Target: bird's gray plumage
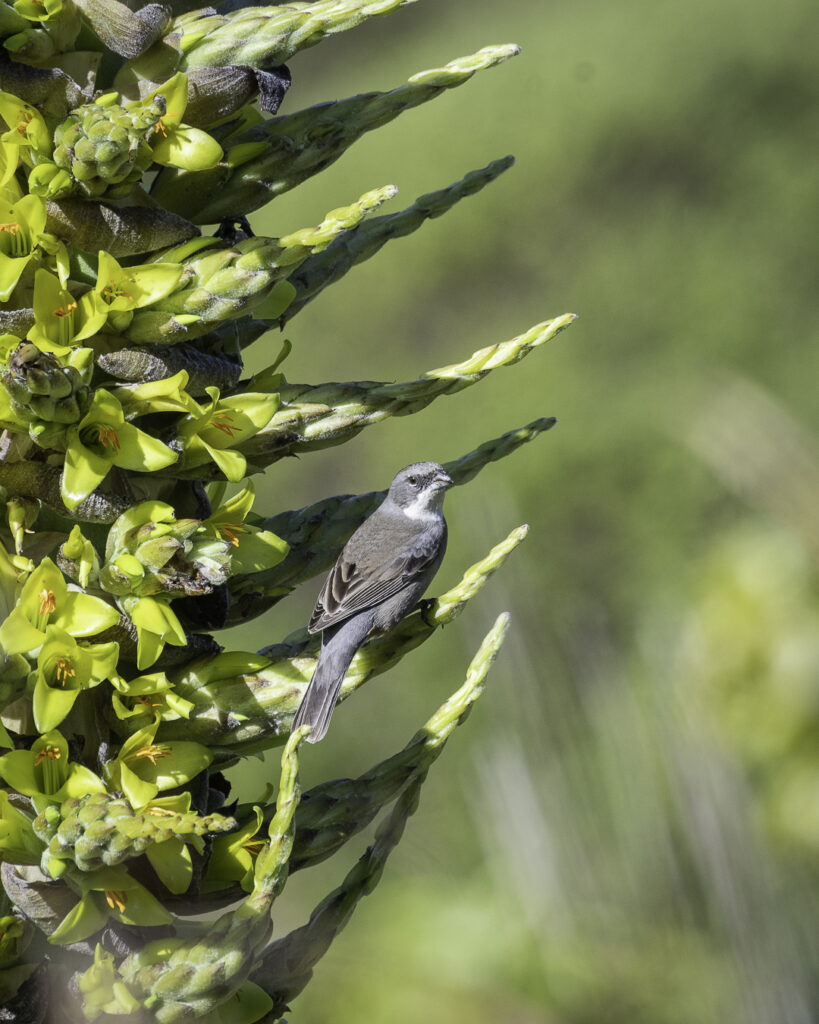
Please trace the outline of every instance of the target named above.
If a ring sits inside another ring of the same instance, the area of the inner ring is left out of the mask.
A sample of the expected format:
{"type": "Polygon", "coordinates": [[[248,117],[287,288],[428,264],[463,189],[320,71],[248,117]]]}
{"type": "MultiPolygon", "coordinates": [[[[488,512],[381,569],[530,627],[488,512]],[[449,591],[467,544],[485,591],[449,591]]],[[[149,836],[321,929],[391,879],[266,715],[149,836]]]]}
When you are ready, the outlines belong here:
{"type": "Polygon", "coordinates": [[[355,653],[368,637],[390,631],[417,604],[437,571],[446,549],[447,529],[442,511],[443,495],[452,482],[439,463],[424,462],[405,467],[395,477],[383,502],[350,538],[327,577],[310,620],[309,632],[322,632],[322,648],[316,669],[293,721],[293,731],[303,724],[311,725],[310,742],[316,742],[325,735],[345,675],[355,653]]]}

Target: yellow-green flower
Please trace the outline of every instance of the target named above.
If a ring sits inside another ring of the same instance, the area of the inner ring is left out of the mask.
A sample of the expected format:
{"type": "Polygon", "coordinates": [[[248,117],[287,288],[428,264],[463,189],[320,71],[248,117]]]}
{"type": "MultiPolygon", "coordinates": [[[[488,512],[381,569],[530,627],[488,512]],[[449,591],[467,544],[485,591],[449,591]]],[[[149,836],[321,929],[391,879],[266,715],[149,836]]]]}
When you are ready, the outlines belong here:
{"type": "MultiPolygon", "coordinates": [[[[150,106],[159,95],[166,101],[166,112],[157,123],[150,141],[153,161],[158,164],[171,165],[186,170],[205,170],[216,166],[222,158],[224,152],[218,142],[205,132],[182,123],[182,118],[188,102],[188,89],[187,76],[180,71],[139,101],[139,105],[150,106]]],[[[138,104],[130,104],[125,108],[130,109],[138,104]]]]}
{"type": "Polygon", "coordinates": [[[100,778],[83,765],[68,761],[68,745],[63,736],[55,729],[39,737],[29,750],[14,750],[0,757],[0,775],[12,789],[30,798],[39,812],[50,803],[59,803],[71,797],[79,797],[92,792],[106,792],[105,786],[100,778]]]}
{"type": "Polygon", "coordinates": [[[75,523],[67,539],[60,547],[60,554],[64,560],[73,564],[72,576],[85,590],[92,580],[97,582],[99,574],[99,558],[93,544],[83,534],[79,525],[75,523]]]}
{"type": "Polygon", "coordinates": [[[57,727],[71,710],[81,690],[95,687],[115,672],[120,646],[115,642],[96,644],[81,644],[58,626],[51,625],[46,628],[45,640],[38,656],[37,667],[34,673],[33,712],[37,727],[42,733],[57,727]]]}
{"type": "Polygon", "coordinates": [[[231,575],[261,571],[274,566],[284,559],[289,551],[289,544],[270,531],[262,530],[248,521],[255,496],[255,488],[252,481],[248,481],[244,488],[214,511],[203,523],[215,534],[231,543],[231,575]]]}
{"type": "Polygon", "coordinates": [[[156,714],[152,723],[137,731],[124,742],[115,759],[105,765],[106,778],[112,788],[121,790],[135,810],[140,810],[155,798],[160,791],[176,788],[190,781],[211,763],[213,756],[209,750],[201,744],[190,741],[174,741],[156,744],[154,740],[161,718],[156,714]]]}
{"type": "Polygon", "coordinates": [[[67,507],[73,509],[86,499],[105,478],[113,465],[134,471],[153,472],[167,467],[176,461],[177,454],[160,441],[126,421],[121,404],[114,395],[104,389],[96,389],[89,410],[78,424],[69,426],[66,432],[66,449],[65,466],[62,478],[62,498],[67,507]]]}
{"type": "Polygon", "coordinates": [[[19,864],[39,864],[42,851],[42,844],[34,834],[30,818],[11,803],[8,793],[5,789],[0,789],[0,861],[19,864]]]}
{"type": "Polygon", "coordinates": [[[132,994],[119,975],[113,954],[105,952],[98,943],[95,948],[93,964],[84,971],[77,979],[77,986],[83,997],[85,1014],[92,1021],[101,1014],[137,1014],[141,1008],[141,1004],[132,994]]]}
{"type": "Polygon", "coordinates": [[[48,625],[56,626],[72,637],[89,637],[108,629],[119,621],[120,616],[116,609],[102,599],[74,590],[69,590],[63,575],[50,558],[45,558],[30,574],[24,584],[14,607],[0,626],[0,644],[8,655],[38,650],[45,641],[48,625]]]}
{"type": "MultiPolygon", "coordinates": [[[[27,150],[34,150],[37,155],[48,156],[51,152],[52,144],[51,137],[43,117],[36,108],[7,92],[0,92],[0,116],[7,124],[8,130],[0,136],[0,142],[18,148],[18,161],[21,156],[30,164],[32,163],[27,150]]],[[[14,170],[18,167],[15,161],[14,170]]]]}
{"type": "Polygon", "coordinates": [[[229,481],[238,482],[245,476],[247,459],[241,453],[233,450],[235,446],[252,437],[270,421],[281,401],[278,394],[249,393],[221,399],[218,388],[208,387],[207,392],[211,399],[202,406],[195,402],[196,408],[179,426],[179,437],[183,444],[183,469],[192,469],[212,460],[229,481]]]}
{"type": "Polygon", "coordinates": [[[91,872],[68,872],[64,878],[82,891],[81,898],[49,937],[48,941],[53,944],[66,944],[80,941],[101,930],[110,918],[126,925],[145,926],[167,924],[174,920],[172,916],[146,888],[131,878],[124,866],[102,868],[91,872]]]}
{"type": "Polygon", "coordinates": [[[82,329],[81,315],[78,311],[78,303],[73,296],[61,283],[58,277],[44,269],[38,269],[35,274],[33,306],[35,315],[35,324],[28,332],[27,339],[33,342],[40,350],[62,357],[67,356],[76,342],[90,336],[93,332],[82,329]]]}
{"type": "Polygon", "coordinates": [[[151,666],[158,658],[162,652],[166,643],[176,646],[186,646],[188,641],[184,630],[168,601],[149,596],[129,596],[119,597],[119,602],[124,611],[129,615],[137,631],[138,641],[137,668],[142,670],[151,666]]]}
{"type": "Polygon", "coordinates": [[[255,860],[267,840],[265,836],[258,836],[263,824],[263,815],[260,806],[253,806],[253,815],[241,829],[228,835],[219,836],[213,840],[207,872],[201,887],[203,892],[217,891],[225,888],[237,881],[245,892],[250,892],[253,888],[255,860]]]}
{"type": "Polygon", "coordinates": [[[181,264],[160,262],[123,268],[114,257],[101,249],[98,255],[97,281],[94,288],[80,299],[80,317],[86,336],[96,333],[108,322],[117,330],[124,330],[130,322],[133,310],[150,305],[163,299],[175,290],[183,273],[181,264]]]}
{"type": "Polygon", "coordinates": [[[18,14],[31,21],[45,22],[57,15],[63,8],[63,0],[15,0],[13,7],[18,14]]]}
{"type": "Polygon", "coordinates": [[[143,715],[153,717],[158,714],[163,720],[167,717],[175,718],[179,717],[188,718],[194,703],[181,697],[171,689],[171,684],[164,672],[156,672],[150,674],[142,675],[128,681],[119,676],[112,676],[112,682],[116,691],[111,695],[112,707],[118,719],[123,720],[143,715]]]}
{"type": "Polygon", "coordinates": [[[17,201],[4,189],[0,194],[0,301],[7,301],[32,257],[39,236],[44,230],[46,222],[45,201],[38,196],[26,195],[17,201]]]}

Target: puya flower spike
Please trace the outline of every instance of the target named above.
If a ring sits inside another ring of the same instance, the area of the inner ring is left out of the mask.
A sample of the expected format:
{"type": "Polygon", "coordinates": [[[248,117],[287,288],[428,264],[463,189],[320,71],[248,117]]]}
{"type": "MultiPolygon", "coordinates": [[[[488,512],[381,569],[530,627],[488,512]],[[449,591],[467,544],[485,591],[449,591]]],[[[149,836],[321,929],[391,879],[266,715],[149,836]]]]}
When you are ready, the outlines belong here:
{"type": "MultiPolygon", "coordinates": [[[[274,116],[293,76],[280,62],[326,37],[402,7],[401,0],[334,0],[185,11],[185,4],[129,6],[117,0],[17,0],[0,4],[0,38],[4,46],[0,122],[0,482],[7,509],[0,522],[0,998],[11,1007],[41,1007],[50,996],[66,1024],[119,1017],[252,1024],[283,1011],[360,897],[370,891],[417,802],[423,777],[455,724],[465,718],[505,625],[497,625],[464,689],[398,754],[355,779],[317,784],[299,810],[298,749],[305,732],[290,733],[293,714],[317,660],[318,642],[301,628],[259,652],[224,651],[211,632],[269,610],[299,582],[322,570],[380,495],[339,496],[291,513],[297,498],[270,491],[259,508],[247,478],[281,456],[337,445],[384,417],[419,412],[434,398],[476,384],[494,367],[515,363],[572,320],[567,315],[407,383],[291,384],[282,369],[297,336],[275,345],[264,369],[244,373],[244,352],[270,329],[283,324],[359,262],[483,188],[512,164],[505,157],[396,213],[370,217],[397,189],[375,188],[306,229],[257,238],[242,215],[322,170],[361,135],[518,52],[513,45],[494,46],[416,76],[397,88],[274,116]],[[303,929],[272,943],[271,908],[289,873],[331,856],[392,801],[371,849],[303,929]],[[284,743],[276,806],[270,781],[254,804],[222,814],[232,781],[223,773],[242,756],[284,743]],[[195,225],[216,217],[225,221],[209,236],[195,225]]],[[[341,696],[397,663],[458,615],[526,534],[521,526],[464,574],[460,583],[358,651],[341,696]]],[[[446,465],[458,484],[553,424],[540,419],[446,465]]]]}

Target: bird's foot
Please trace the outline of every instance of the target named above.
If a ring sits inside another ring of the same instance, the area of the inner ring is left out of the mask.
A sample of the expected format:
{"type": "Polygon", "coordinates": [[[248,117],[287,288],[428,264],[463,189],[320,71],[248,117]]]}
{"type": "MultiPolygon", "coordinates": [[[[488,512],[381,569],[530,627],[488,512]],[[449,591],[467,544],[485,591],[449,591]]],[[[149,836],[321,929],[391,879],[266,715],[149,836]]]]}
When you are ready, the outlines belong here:
{"type": "Polygon", "coordinates": [[[431,622],[429,616],[436,603],[435,599],[428,598],[420,600],[418,607],[422,620],[428,627],[433,628],[436,623],[431,622]]]}

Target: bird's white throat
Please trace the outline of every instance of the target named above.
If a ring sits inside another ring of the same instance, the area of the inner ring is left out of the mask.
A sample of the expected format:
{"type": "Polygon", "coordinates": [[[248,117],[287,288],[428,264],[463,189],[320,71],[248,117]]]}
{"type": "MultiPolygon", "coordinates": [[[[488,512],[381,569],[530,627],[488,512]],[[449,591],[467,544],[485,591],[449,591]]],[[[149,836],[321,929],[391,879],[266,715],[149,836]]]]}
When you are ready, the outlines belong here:
{"type": "Polygon", "coordinates": [[[415,520],[436,520],[440,515],[443,499],[443,492],[439,490],[433,491],[421,491],[410,504],[402,508],[403,513],[408,517],[415,520]]]}

